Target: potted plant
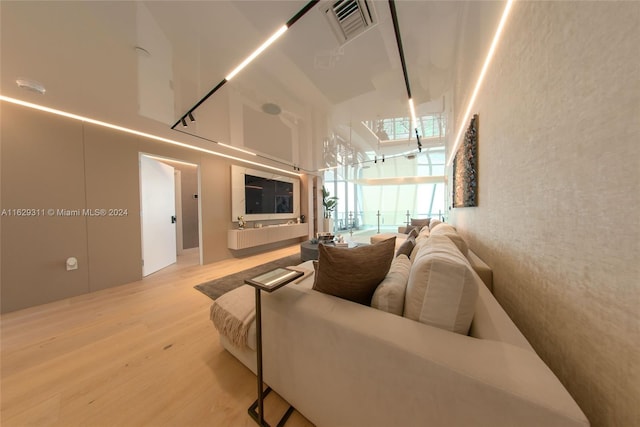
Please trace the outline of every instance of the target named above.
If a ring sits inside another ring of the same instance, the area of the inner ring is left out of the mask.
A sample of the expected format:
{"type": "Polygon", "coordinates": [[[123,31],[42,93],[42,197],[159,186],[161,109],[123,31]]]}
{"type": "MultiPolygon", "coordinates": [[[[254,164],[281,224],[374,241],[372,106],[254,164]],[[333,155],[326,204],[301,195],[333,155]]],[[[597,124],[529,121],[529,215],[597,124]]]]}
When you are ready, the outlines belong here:
{"type": "Polygon", "coordinates": [[[325,231],[333,232],[333,224],[332,213],[335,209],[337,205],[338,197],[331,196],[328,190],[323,185],[322,192],[324,212],[324,227],[325,231]]]}

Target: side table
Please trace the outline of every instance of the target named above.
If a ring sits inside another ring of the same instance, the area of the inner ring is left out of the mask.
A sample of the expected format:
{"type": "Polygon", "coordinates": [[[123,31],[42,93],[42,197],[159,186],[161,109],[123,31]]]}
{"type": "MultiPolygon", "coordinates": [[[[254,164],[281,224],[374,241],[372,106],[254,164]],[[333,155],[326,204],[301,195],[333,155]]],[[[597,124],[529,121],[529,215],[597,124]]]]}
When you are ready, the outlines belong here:
{"type": "MultiPolygon", "coordinates": [[[[251,279],[245,280],[245,284],[252,286],[255,290],[256,342],[257,364],[257,399],[248,409],[249,414],[259,426],[270,426],[264,419],[264,399],[271,391],[270,387],[264,390],[262,363],[262,339],[261,304],[261,291],[271,293],[303,275],[302,272],[291,270],[284,268],[278,268],[271,271],[251,279]]],[[[284,425],[294,409],[291,405],[276,426],[280,427],[284,425]]]]}

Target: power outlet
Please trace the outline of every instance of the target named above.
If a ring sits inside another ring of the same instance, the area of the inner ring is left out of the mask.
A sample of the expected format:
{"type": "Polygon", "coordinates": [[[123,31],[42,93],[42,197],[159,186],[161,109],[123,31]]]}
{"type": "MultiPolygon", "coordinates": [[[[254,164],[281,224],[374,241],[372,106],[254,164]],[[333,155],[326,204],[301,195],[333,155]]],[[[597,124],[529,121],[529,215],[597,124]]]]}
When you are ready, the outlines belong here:
{"type": "Polygon", "coordinates": [[[78,262],[76,258],[74,257],[69,257],[66,261],[66,269],[67,271],[76,270],[78,269],[78,262]]]}

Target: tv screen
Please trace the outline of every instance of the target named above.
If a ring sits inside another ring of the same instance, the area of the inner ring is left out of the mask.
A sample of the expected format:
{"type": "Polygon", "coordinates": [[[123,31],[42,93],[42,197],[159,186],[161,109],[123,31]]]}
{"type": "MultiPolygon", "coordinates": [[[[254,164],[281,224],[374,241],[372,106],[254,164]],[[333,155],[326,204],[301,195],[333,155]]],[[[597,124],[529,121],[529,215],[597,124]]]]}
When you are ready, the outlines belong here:
{"type": "Polygon", "coordinates": [[[256,176],[245,174],[245,200],[246,214],[293,213],[293,183],[274,180],[256,176]]]}

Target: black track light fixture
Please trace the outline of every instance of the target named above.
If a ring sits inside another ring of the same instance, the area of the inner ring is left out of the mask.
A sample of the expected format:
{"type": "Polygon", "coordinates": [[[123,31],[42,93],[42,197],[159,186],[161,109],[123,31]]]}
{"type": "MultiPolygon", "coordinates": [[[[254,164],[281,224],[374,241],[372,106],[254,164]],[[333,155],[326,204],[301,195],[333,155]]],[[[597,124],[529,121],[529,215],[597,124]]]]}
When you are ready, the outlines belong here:
{"type": "Polygon", "coordinates": [[[190,111],[188,114],[188,117],[191,122],[195,122],[196,121],[192,113],[190,111]]]}
{"type": "MultiPolygon", "coordinates": [[[[212,89],[191,108],[188,112],[193,112],[210,97],[247,65],[251,62],[284,33],[289,28],[293,25],[319,2],[319,0],[311,0],[306,3],[306,5],[301,9],[290,19],[257,49],[250,55],[238,66],[212,89]]],[[[189,115],[190,120],[194,121],[191,114],[187,113],[186,115],[171,126],[171,129],[175,129],[178,124],[182,122],[183,126],[185,126],[185,118],[189,115]]]]}
{"type": "Polygon", "coordinates": [[[418,149],[420,153],[422,150],[422,146],[419,135],[418,130],[419,129],[415,128],[415,134],[416,134],[418,149]]]}
{"type": "Polygon", "coordinates": [[[181,122],[183,127],[187,127],[187,123],[184,117],[182,119],[181,117],[181,122]]]}

